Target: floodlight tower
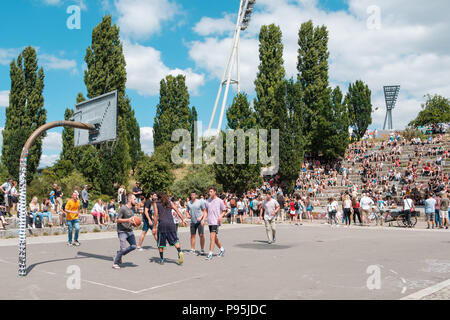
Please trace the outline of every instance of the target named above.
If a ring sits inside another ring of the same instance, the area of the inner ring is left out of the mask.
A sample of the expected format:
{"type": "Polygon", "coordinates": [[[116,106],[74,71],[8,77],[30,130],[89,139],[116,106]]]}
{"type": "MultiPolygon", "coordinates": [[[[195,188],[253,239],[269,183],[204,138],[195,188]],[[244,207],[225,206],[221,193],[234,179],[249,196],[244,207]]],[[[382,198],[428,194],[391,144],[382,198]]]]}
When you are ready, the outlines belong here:
{"type": "Polygon", "coordinates": [[[391,130],[393,129],[392,116],[392,109],[394,109],[398,96],[400,89],[400,85],[396,85],[394,86],[384,86],[384,90],[386,105],[386,110],[387,108],[385,119],[383,130],[387,129],[386,128],[386,123],[388,123],[388,129],[391,130]]]}
{"type": "Polygon", "coordinates": [[[240,0],[240,7],[231,50],[228,60],[219,88],[211,118],[209,123],[208,132],[212,127],[219,102],[222,95],[223,88],[225,85],[225,90],[222,103],[218,127],[219,133],[221,128],[230,85],[235,83],[237,86],[237,91],[240,92],[240,57],[239,53],[240,39],[240,32],[246,30],[250,22],[252,13],[256,2],[256,0],[240,0]],[[231,74],[236,64],[237,66],[237,76],[235,79],[231,79],[231,74]]]}

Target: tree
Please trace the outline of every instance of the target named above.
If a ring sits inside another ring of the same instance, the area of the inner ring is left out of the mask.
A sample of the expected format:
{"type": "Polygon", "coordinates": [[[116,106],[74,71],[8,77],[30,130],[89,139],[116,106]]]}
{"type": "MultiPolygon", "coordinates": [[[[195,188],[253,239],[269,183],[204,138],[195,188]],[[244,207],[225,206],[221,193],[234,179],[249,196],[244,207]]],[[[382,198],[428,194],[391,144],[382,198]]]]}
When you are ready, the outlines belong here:
{"type": "Polygon", "coordinates": [[[346,94],[345,102],[347,106],[349,112],[350,124],[353,128],[357,139],[361,139],[364,135],[368,127],[372,122],[372,114],[371,91],[367,85],[363,81],[359,80],[352,84],[350,82],[347,96],[346,94]]]}
{"type": "Polygon", "coordinates": [[[212,166],[204,165],[191,167],[188,174],[184,178],[180,180],[175,182],[170,188],[171,194],[178,198],[185,198],[189,197],[191,192],[194,191],[199,195],[208,193],[208,188],[213,185],[217,187],[219,192],[222,190],[222,186],[218,184],[215,178],[215,174],[212,166]]]}
{"type": "Polygon", "coordinates": [[[304,149],[306,141],[304,137],[304,118],[305,108],[302,99],[302,95],[300,83],[291,79],[285,82],[282,88],[286,103],[285,123],[281,132],[280,130],[279,173],[281,179],[284,183],[289,193],[293,192],[294,187],[300,171],[304,155],[304,149]]]}
{"type": "Polygon", "coordinates": [[[118,142],[114,145],[104,143],[99,146],[98,156],[101,160],[101,167],[95,173],[98,177],[102,193],[111,195],[114,191],[113,184],[126,184],[133,164],[137,162],[141,155],[139,126],[136,120],[128,97],[125,92],[127,75],[125,70],[126,65],[117,25],[112,25],[112,16],[106,15],[100,24],[93,29],[92,36],[92,44],[87,48],[85,59],[87,66],[84,77],[87,90],[87,96],[91,99],[100,95],[116,90],[118,91],[118,142]]]}
{"type": "Polygon", "coordinates": [[[328,59],[329,55],[328,48],[328,29],[324,26],[314,28],[312,20],[302,24],[299,33],[299,39],[298,62],[297,64],[298,74],[297,78],[301,86],[303,101],[305,108],[304,119],[305,117],[305,130],[307,142],[307,150],[313,155],[318,156],[322,151],[322,147],[321,138],[326,120],[326,114],[330,99],[328,85],[328,59]]]}
{"type": "MultiPolygon", "coordinates": [[[[62,134],[62,152],[60,156],[61,160],[69,161],[72,163],[72,167],[74,167],[74,164],[77,163],[77,155],[78,151],[75,149],[74,142],[74,128],[64,127],[62,134]]],[[[67,121],[70,120],[74,113],[72,109],[67,108],[65,111],[65,115],[64,119],[67,121]]]]}
{"type": "Polygon", "coordinates": [[[268,26],[262,26],[259,35],[259,55],[260,63],[255,84],[256,98],[254,102],[255,115],[258,128],[263,128],[268,130],[275,129],[280,129],[283,120],[276,117],[275,115],[277,111],[283,108],[284,102],[279,100],[277,94],[285,76],[285,70],[283,64],[283,53],[282,34],[281,29],[277,26],[272,24],[268,26]]]}
{"type": "Polygon", "coordinates": [[[154,120],[154,144],[155,148],[161,145],[165,142],[171,141],[172,132],[177,129],[183,129],[191,131],[192,119],[191,110],[189,107],[189,94],[188,89],[185,83],[186,79],[185,76],[181,75],[175,76],[169,75],[160,81],[160,103],[157,105],[156,116],[154,120]]]}
{"type": "MultiPolygon", "coordinates": [[[[237,152],[234,151],[237,140],[235,137],[233,141],[234,164],[226,164],[226,153],[227,147],[225,134],[224,136],[224,156],[223,154],[224,164],[218,164],[215,163],[213,167],[217,181],[222,184],[225,190],[235,193],[241,194],[250,189],[262,186],[261,169],[261,163],[249,164],[249,147],[257,148],[257,145],[250,146],[250,139],[245,138],[245,164],[237,164],[237,152]]],[[[256,137],[256,119],[254,113],[251,109],[250,104],[248,100],[247,95],[240,93],[234,98],[232,106],[227,111],[227,115],[228,127],[236,132],[241,129],[244,134],[247,130],[254,129],[256,137]]]]}
{"type": "Polygon", "coordinates": [[[167,192],[169,188],[174,182],[175,178],[168,163],[159,159],[151,157],[144,155],[142,159],[138,163],[136,167],[135,177],[141,184],[144,194],[151,192],[155,192],[162,191],[167,192]]]}
{"type": "Polygon", "coordinates": [[[415,120],[411,121],[408,126],[416,127],[427,126],[440,123],[450,123],[450,100],[444,97],[437,94],[433,96],[429,94],[426,95],[427,101],[422,105],[422,109],[415,120]]]}
{"type": "MultiPolygon", "coordinates": [[[[19,178],[19,165],[20,155],[24,145],[29,136],[39,127],[45,124],[46,120],[46,111],[44,107],[43,88],[44,90],[44,72],[42,68],[38,68],[38,63],[35,49],[31,47],[26,47],[18,57],[16,61],[13,60],[10,65],[10,69],[11,85],[9,106],[6,110],[6,123],[3,132],[2,165],[8,174],[16,180],[19,178]]],[[[31,182],[39,164],[42,152],[42,139],[46,136],[43,134],[35,141],[28,154],[27,167],[27,183],[31,182]]]]}

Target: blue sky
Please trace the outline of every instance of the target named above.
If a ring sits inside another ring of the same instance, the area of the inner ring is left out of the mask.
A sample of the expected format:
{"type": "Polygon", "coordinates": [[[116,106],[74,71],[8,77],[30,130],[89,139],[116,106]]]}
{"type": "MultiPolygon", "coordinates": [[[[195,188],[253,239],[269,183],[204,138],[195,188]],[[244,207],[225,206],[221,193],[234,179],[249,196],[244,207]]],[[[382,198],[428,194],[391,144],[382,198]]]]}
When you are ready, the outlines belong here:
{"type": "MultiPolygon", "coordinates": [[[[86,91],[83,80],[84,57],[86,49],[91,44],[91,32],[105,14],[111,14],[114,20],[121,28],[121,37],[128,66],[127,92],[131,99],[141,129],[144,152],[150,153],[152,149],[152,126],[158,100],[159,81],[167,74],[185,73],[191,94],[191,105],[197,107],[200,119],[206,126],[210,118],[221,75],[225,66],[239,4],[238,0],[49,0],[7,0],[0,3],[0,107],[0,127],[4,126],[8,90],[10,89],[9,64],[25,46],[30,45],[38,50],[39,64],[44,67],[46,77],[44,95],[48,121],[63,119],[65,107],[73,107],[77,93],[86,91]],[[81,30],[69,30],[65,24],[70,15],[66,11],[71,4],[81,6],[81,30]]],[[[402,84],[398,108],[394,113],[394,122],[401,128],[418,112],[425,93],[437,93],[449,96],[450,60],[448,46],[449,23],[443,12],[448,12],[448,1],[435,0],[435,6],[421,7],[421,1],[352,0],[257,0],[255,12],[251,25],[242,36],[241,49],[242,70],[241,75],[243,90],[253,97],[253,82],[257,72],[258,30],[262,24],[276,23],[282,28],[285,47],[285,65],[288,77],[296,75],[296,37],[300,24],[310,19],[316,24],[326,24],[330,32],[330,86],[340,85],[345,93],[348,83],[360,79],[368,83],[371,89],[374,106],[381,108],[373,114],[374,123],[371,128],[380,128],[384,119],[384,105],[381,85],[402,84]]],[[[45,142],[41,166],[49,165],[56,160],[61,148],[60,130],[52,130],[45,142]]],[[[229,102],[236,92],[230,93],[229,102]]]]}

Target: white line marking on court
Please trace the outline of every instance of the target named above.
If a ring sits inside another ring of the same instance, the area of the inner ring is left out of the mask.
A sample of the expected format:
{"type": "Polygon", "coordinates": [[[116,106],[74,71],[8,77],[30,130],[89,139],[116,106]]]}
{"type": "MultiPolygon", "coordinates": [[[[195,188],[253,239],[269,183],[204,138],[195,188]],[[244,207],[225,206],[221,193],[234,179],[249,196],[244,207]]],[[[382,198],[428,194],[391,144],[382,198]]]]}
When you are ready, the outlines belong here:
{"type": "Polygon", "coordinates": [[[177,281],[172,282],[161,285],[156,286],[138,291],[134,292],[138,294],[146,291],[149,291],[164,287],[180,283],[195,279],[199,279],[203,276],[196,276],[194,277],[188,278],[177,281]]]}
{"type": "Polygon", "coordinates": [[[138,292],[134,291],[118,287],[108,285],[92,281],[87,280],[83,280],[81,281],[86,282],[88,283],[97,285],[105,287],[112,289],[120,290],[121,291],[125,291],[131,293],[136,293],[138,292]]]}
{"type": "Polygon", "coordinates": [[[399,300],[419,300],[436,292],[449,286],[450,286],[450,279],[447,280],[442,282],[434,285],[430,287],[424,289],[402,298],[399,300]]]}

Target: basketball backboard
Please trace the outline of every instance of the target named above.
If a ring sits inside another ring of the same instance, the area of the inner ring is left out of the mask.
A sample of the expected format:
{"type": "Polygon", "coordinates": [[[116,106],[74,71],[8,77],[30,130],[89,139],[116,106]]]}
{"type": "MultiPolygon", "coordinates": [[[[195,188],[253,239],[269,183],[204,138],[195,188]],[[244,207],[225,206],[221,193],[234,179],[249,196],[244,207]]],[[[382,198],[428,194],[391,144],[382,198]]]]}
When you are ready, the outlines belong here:
{"type": "Polygon", "coordinates": [[[75,147],[87,145],[97,144],[108,141],[113,141],[117,139],[118,104],[118,98],[117,91],[114,91],[84,102],[80,103],[75,106],[75,112],[72,120],[83,123],[92,124],[98,129],[95,131],[91,131],[79,129],[74,129],[74,141],[75,147]]]}

